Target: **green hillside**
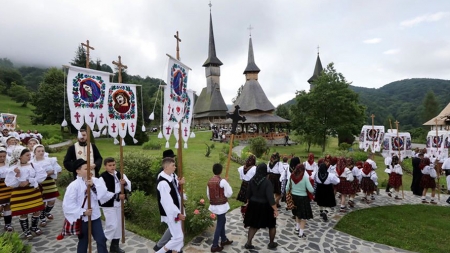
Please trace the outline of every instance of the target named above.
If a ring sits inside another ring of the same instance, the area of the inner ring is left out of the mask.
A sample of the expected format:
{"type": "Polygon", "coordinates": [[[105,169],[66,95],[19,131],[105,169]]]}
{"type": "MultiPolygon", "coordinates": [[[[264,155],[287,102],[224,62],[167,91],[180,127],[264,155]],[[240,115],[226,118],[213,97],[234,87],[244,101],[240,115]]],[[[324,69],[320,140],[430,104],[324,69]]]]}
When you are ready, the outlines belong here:
{"type": "MultiPolygon", "coordinates": [[[[419,78],[408,79],[396,81],[385,85],[379,89],[350,86],[352,90],[359,94],[360,103],[366,106],[367,124],[371,124],[370,114],[376,115],[374,123],[380,125],[386,124],[386,119],[390,116],[400,122],[402,130],[407,130],[419,127],[425,122],[421,119],[421,115],[423,108],[423,101],[428,91],[433,91],[439,103],[439,111],[443,109],[450,101],[450,80],[419,78]]],[[[295,98],[285,104],[290,105],[295,103],[295,98]]]]}

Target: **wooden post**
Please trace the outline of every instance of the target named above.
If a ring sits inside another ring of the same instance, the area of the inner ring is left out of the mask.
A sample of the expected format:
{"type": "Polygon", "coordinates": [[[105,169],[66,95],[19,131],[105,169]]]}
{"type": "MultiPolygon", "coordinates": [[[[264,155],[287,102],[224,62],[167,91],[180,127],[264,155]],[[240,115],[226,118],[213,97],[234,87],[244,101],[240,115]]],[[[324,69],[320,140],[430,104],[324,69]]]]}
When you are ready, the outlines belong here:
{"type": "MultiPolygon", "coordinates": [[[[88,124],[86,124],[87,144],[87,161],[86,159],[87,165],[87,181],[91,180],[91,176],[90,169],[91,168],[90,153],[91,152],[90,147],[91,143],[90,142],[90,134],[91,130],[88,124]]],[[[92,225],[91,216],[88,216],[88,252],[91,253],[92,251],[92,225]]],[[[86,43],[81,43],[82,46],[86,47],[86,68],[89,68],[89,60],[90,52],[89,54],[90,49],[95,50],[92,46],[89,45],[89,40],[87,40],[86,43]]],[[[91,209],[91,193],[90,186],[88,186],[87,189],[87,199],[88,209],[91,209]]]]}
{"type": "MultiPolygon", "coordinates": [[[[395,121],[397,133],[397,140],[399,143],[400,145],[399,130],[399,123],[397,120],[395,121]]],[[[403,181],[401,187],[402,193],[402,197],[404,200],[404,194],[403,181]]],[[[398,156],[399,162],[401,161],[400,158],[400,147],[398,150],[398,156]]]]}
{"type": "Polygon", "coordinates": [[[229,171],[229,167],[232,153],[234,138],[234,134],[233,133],[231,134],[229,150],[227,161],[226,170],[225,178],[228,180],[229,171]]]}
{"type": "Polygon", "coordinates": [[[438,200],[440,200],[440,190],[441,192],[440,183],[440,170],[441,172],[440,168],[439,171],[437,170],[439,166],[438,166],[439,142],[438,127],[437,122],[438,120],[436,116],[435,120],[436,136],[437,143],[436,144],[436,151],[435,168],[437,176],[437,186],[438,196],[438,200]]]}
{"type": "MultiPolygon", "coordinates": [[[[371,115],[372,121],[372,133],[374,133],[374,121],[375,115],[373,114],[371,115]]],[[[374,148],[374,137],[370,136],[372,137],[373,144],[372,142],[372,147],[371,149],[372,153],[375,153],[374,148]]]]}
{"type": "MultiPolygon", "coordinates": [[[[122,77],[121,73],[122,69],[127,69],[127,66],[122,64],[121,60],[121,56],[118,56],[118,62],[113,61],[112,64],[116,65],[118,69],[118,83],[122,83],[122,77]]],[[[120,169],[121,177],[123,180],[124,176],[124,172],[123,155],[123,147],[122,143],[123,141],[122,137],[119,137],[119,142],[120,150],[119,148],[120,154],[120,169]]],[[[124,214],[124,200],[121,200],[121,221],[122,237],[121,239],[122,243],[125,243],[125,235],[124,214]]],[[[120,184],[121,188],[121,194],[124,194],[124,188],[123,184],[120,184]]]]}

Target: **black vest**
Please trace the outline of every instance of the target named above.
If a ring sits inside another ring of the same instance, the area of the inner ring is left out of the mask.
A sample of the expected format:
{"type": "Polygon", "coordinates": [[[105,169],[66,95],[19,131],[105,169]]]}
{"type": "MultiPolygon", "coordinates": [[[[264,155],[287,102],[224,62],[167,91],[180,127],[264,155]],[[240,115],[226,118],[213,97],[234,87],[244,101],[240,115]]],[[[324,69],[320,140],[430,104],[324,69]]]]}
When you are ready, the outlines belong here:
{"type": "MultiPolygon", "coordinates": [[[[105,182],[108,192],[116,193],[115,192],[115,177],[106,171],[102,173],[101,176],[105,182]]],[[[103,207],[113,207],[115,199],[113,198],[101,205],[103,207]]],[[[119,171],[116,171],[117,178],[120,180],[121,179],[121,175],[119,171]]]]}
{"type": "MultiPolygon", "coordinates": [[[[174,185],[174,184],[170,182],[162,176],[160,176],[157,183],[160,184],[158,183],[165,180],[170,187],[170,194],[174,204],[179,208],[180,208],[180,205],[178,197],[177,190],[174,185]]],[[[158,201],[158,205],[161,217],[162,216],[167,216],[164,209],[161,204],[161,195],[158,189],[157,193],[158,201]]]]}

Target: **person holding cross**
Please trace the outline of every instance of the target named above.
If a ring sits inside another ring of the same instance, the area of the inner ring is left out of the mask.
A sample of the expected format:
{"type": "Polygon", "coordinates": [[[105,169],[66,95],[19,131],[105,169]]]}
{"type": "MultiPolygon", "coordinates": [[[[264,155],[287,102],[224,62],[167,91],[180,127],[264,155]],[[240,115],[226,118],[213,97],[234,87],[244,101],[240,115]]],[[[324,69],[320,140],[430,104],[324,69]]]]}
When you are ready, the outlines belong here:
{"type": "MultiPolygon", "coordinates": [[[[76,179],[77,175],[76,171],[77,167],[74,167],[74,163],[79,159],[87,160],[87,133],[85,129],[80,129],[78,136],[78,142],[69,147],[66,154],[63,162],[64,166],[68,171],[72,172],[74,176],[74,180],[76,179]]],[[[96,145],[91,143],[90,146],[90,161],[93,161],[93,168],[90,168],[95,170],[95,177],[99,178],[99,173],[102,163],[103,159],[96,145]]]]}

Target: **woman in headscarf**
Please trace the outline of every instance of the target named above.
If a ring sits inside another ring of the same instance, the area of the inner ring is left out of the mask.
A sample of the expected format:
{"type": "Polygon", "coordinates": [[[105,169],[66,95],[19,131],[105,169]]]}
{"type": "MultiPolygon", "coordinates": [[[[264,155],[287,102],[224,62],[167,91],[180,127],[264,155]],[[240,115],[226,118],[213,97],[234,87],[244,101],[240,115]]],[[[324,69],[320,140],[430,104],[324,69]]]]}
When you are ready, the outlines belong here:
{"type": "Polygon", "coordinates": [[[422,174],[423,174],[421,179],[420,186],[423,190],[422,197],[422,203],[427,203],[436,204],[438,203],[434,200],[436,188],[436,182],[435,180],[437,176],[436,170],[429,164],[431,164],[430,159],[427,157],[423,159],[422,174]],[[432,191],[431,196],[431,200],[429,203],[426,199],[426,193],[430,187],[432,191]]]}
{"type": "Polygon", "coordinates": [[[389,171],[390,171],[388,184],[390,187],[388,194],[391,198],[393,189],[395,192],[395,200],[399,200],[403,199],[398,196],[399,194],[400,186],[402,186],[402,177],[403,173],[401,165],[399,164],[399,160],[398,156],[394,155],[392,158],[391,163],[389,166],[389,171]]]}
{"type": "Polygon", "coordinates": [[[13,152],[13,159],[11,162],[10,167],[5,179],[5,184],[8,186],[13,188],[11,193],[10,202],[12,216],[20,216],[19,221],[24,234],[27,239],[31,239],[33,237],[32,232],[37,235],[41,235],[43,232],[38,226],[38,224],[40,213],[44,208],[44,204],[41,193],[39,189],[39,184],[44,181],[48,174],[38,165],[34,165],[30,162],[31,158],[31,154],[29,150],[19,145],[13,152]],[[32,213],[31,224],[31,228],[29,225],[28,214],[32,213]]]}
{"type": "Polygon", "coordinates": [[[247,191],[248,206],[244,221],[245,228],[249,226],[247,243],[245,245],[245,249],[256,249],[252,244],[252,240],[259,228],[269,228],[269,237],[270,241],[267,247],[270,249],[275,249],[278,245],[274,240],[276,232],[276,217],[278,216],[278,212],[273,193],[273,187],[271,183],[267,178],[267,165],[264,163],[260,163],[257,167],[255,176],[251,180],[248,186],[247,191]]]}
{"type": "Polygon", "coordinates": [[[237,196],[237,200],[243,202],[244,204],[241,208],[241,213],[243,217],[245,216],[247,199],[246,196],[248,185],[251,179],[252,179],[256,172],[256,168],[255,164],[256,162],[256,158],[254,155],[250,155],[246,160],[246,164],[238,168],[238,172],[242,181],[241,185],[240,190],[237,196]]]}
{"type": "Polygon", "coordinates": [[[320,215],[326,222],[328,219],[327,215],[331,208],[336,206],[336,201],[334,193],[334,189],[333,185],[337,185],[340,181],[338,177],[334,174],[328,172],[326,163],[322,163],[319,165],[319,169],[315,176],[316,189],[315,200],[319,207],[320,215]]]}
{"type": "Polygon", "coordinates": [[[316,173],[318,169],[318,165],[317,164],[314,160],[315,158],[313,153],[309,153],[308,158],[308,160],[304,162],[305,169],[309,176],[313,176],[315,175],[312,175],[316,173]]]}
{"type": "Polygon", "coordinates": [[[296,207],[295,211],[296,221],[296,225],[295,230],[300,232],[298,235],[301,239],[306,237],[304,230],[306,224],[306,220],[313,218],[313,215],[310,203],[310,199],[307,194],[307,192],[313,193],[314,189],[311,184],[309,180],[309,176],[305,172],[305,168],[303,164],[298,164],[291,175],[290,179],[286,186],[286,192],[290,190],[293,198],[294,204],[296,207]]]}
{"type": "Polygon", "coordinates": [[[8,171],[9,166],[8,165],[6,148],[0,146],[0,210],[3,214],[4,222],[4,230],[7,232],[12,232],[13,228],[11,224],[12,220],[10,204],[10,197],[12,189],[11,187],[6,186],[5,182],[5,178],[8,171]]]}
{"type": "Polygon", "coordinates": [[[273,153],[270,159],[267,172],[268,172],[268,178],[272,184],[273,186],[273,193],[275,197],[276,204],[278,208],[282,206],[279,203],[281,199],[281,184],[280,179],[283,168],[282,169],[282,164],[280,161],[280,157],[279,153],[273,153]]]}
{"type": "Polygon", "coordinates": [[[364,196],[361,201],[365,201],[367,204],[371,203],[370,197],[373,193],[375,189],[378,177],[377,176],[376,172],[372,169],[372,165],[368,162],[364,162],[363,167],[361,171],[361,188],[364,194],[364,196]]]}

